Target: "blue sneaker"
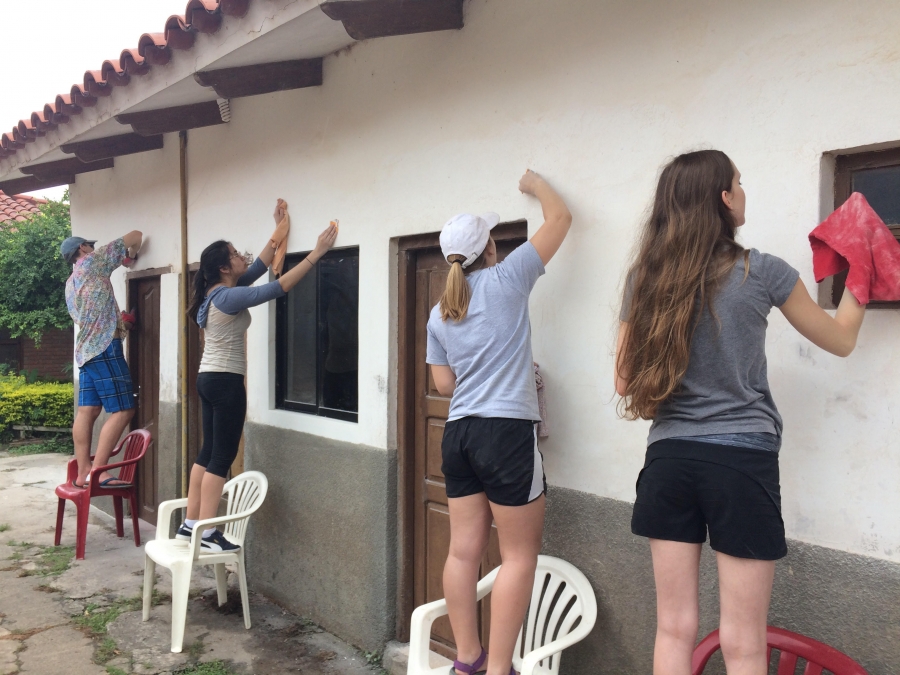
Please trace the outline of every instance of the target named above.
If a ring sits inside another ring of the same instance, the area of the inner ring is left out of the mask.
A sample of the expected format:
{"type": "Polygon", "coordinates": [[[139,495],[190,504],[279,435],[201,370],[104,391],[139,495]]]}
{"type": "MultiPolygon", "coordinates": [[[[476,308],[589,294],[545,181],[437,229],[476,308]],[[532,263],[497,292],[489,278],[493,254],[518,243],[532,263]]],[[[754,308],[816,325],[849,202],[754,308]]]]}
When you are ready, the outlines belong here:
{"type": "Polygon", "coordinates": [[[182,523],[176,533],[175,538],[177,540],[185,541],[189,542],[191,540],[193,529],[184,523],[182,523]]]}
{"type": "Polygon", "coordinates": [[[202,537],[201,542],[201,551],[206,552],[234,552],[240,549],[239,546],[228,541],[220,531],[216,530],[210,535],[202,537]]]}

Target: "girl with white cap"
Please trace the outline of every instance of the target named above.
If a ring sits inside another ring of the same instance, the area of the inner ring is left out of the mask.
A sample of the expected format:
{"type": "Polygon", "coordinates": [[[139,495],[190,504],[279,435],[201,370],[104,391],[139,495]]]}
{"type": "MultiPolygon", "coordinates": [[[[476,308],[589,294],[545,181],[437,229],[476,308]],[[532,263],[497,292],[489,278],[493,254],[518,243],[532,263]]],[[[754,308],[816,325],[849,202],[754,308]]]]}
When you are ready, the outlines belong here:
{"type": "Polygon", "coordinates": [[[443,587],[458,654],[451,672],[457,675],[510,675],[514,646],[530,597],[543,530],[545,481],[535,428],[539,415],[532,356],[528,300],[534,284],[564,240],[572,218],[563,200],[541,176],[528,170],[519,182],[519,190],[540,200],[545,222],[532,238],[498,263],[496,246],[489,232],[499,221],[498,214],[458,214],[446,223],[440,235],[441,251],[451,267],[440,303],[433,308],[428,322],[427,360],[438,392],[452,398],[442,444],[442,470],[445,476],[451,531],[449,553],[443,575],[443,587]],[[492,592],[489,659],[479,641],[475,591],[480,564],[488,544],[492,521],[497,525],[502,565],[492,592]]]}

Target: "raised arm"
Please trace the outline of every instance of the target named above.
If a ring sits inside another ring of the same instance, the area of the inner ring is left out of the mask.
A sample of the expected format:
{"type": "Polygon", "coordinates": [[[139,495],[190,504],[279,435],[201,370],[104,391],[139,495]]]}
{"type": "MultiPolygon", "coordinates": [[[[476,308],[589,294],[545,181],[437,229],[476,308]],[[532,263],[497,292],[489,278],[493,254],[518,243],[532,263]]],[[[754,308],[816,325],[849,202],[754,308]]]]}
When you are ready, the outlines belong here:
{"type": "Polygon", "coordinates": [[[128,253],[129,257],[134,257],[141,246],[143,237],[142,232],[137,230],[135,230],[128,233],[122,237],[123,241],[128,253]]]}
{"type": "Polygon", "coordinates": [[[834,318],[821,308],[810,296],[802,281],[798,280],[792,292],[780,309],[789,322],[799,333],[824,350],[841,357],[847,357],[855,348],[859,331],[865,314],[865,306],[859,304],[850,291],[845,289],[834,318]]]}
{"type": "Polygon", "coordinates": [[[303,260],[281,276],[278,280],[283,290],[287,292],[297,284],[314,266],[334,244],[337,236],[337,227],[333,224],[329,224],[329,226],[319,235],[315,249],[309,254],[303,260]]]}
{"type": "MultiPolygon", "coordinates": [[[[271,239],[269,239],[257,257],[266,265],[266,267],[270,266],[274,258],[276,248],[272,246],[271,239]]],[[[286,203],[282,200],[278,199],[273,216],[275,222],[276,228],[284,217],[286,210],[286,203]]]]}
{"type": "Polygon", "coordinates": [[[552,187],[538,174],[529,169],[520,180],[519,187],[521,192],[537,197],[541,204],[545,222],[531,238],[531,242],[537,251],[545,266],[555,254],[561,245],[569,230],[572,220],[571,215],[565,203],[552,187]]]}

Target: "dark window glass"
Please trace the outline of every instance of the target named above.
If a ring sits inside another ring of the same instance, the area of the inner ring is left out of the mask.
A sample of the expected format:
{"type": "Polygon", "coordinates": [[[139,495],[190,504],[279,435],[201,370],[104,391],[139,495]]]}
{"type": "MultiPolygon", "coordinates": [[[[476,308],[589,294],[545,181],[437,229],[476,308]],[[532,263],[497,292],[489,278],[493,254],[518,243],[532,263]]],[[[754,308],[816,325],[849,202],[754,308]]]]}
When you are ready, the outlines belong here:
{"type": "MultiPolygon", "coordinates": [[[[277,301],[276,404],[281,408],[357,422],[358,404],[358,323],[359,261],[358,248],[331,251],[284,297],[277,301]]],[[[306,259],[304,254],[286,257],[285,272],[306,259]]]]}
{"type": "Polygon", "coordinates": [[[863,194],[871,206],[888,226],[900,226],[900,165],[882,168],[853,171],[852,176],[852,190],[863,194]]]}
{"type": "MultiPolygon", "coordinates": [[[[835,157],[834,207],[839,208],[854,191],[862,193],[875,211],[891,230],[895,237],[900,238],[900,148],[886,150],[839,155],[835,157]]],[[[843,294],[847,271],[838,274],[820,285],[820,303],[827,307],[837,307],[843,294]]],[[[871,302],[869,308],[900,308],[900,303],[892,302],[871,302]]]]}

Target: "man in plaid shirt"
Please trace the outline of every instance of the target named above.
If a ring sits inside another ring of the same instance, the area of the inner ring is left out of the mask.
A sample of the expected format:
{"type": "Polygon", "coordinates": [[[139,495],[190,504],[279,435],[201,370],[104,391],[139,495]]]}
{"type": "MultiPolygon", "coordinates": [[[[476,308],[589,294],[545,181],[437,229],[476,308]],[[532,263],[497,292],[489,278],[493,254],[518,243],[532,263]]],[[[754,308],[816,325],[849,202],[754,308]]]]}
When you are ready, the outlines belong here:
{"type": "MultiPolygon", "coordinates": [[[[95,247],[95,242],[79,237],[69,237],[61,245],[61,252],[65,260],[73,265],[73,271],[66,283],[66,299],[68,310],[79,330],[74,357],[79,368],[79,401],[73,428],[73,438],[78,467],[78,476],[73,482],[73,487],[84,488],[92,467],[90,456],[93,428],[102,406],[109,415],[101,430],[94,460],[97,466],[106,465],[112,451],[133,417],[135,405],[132,381],[122,347],[125,329],[110,280],[111,273],[121,265],[128,255],[140,247],[142,239],[141,231],[133,231],[107,245],[95,247]]],[[[105,471],[99,476],[100,484],[106,487],[119,487],[128,485],[105,471]]]]}

